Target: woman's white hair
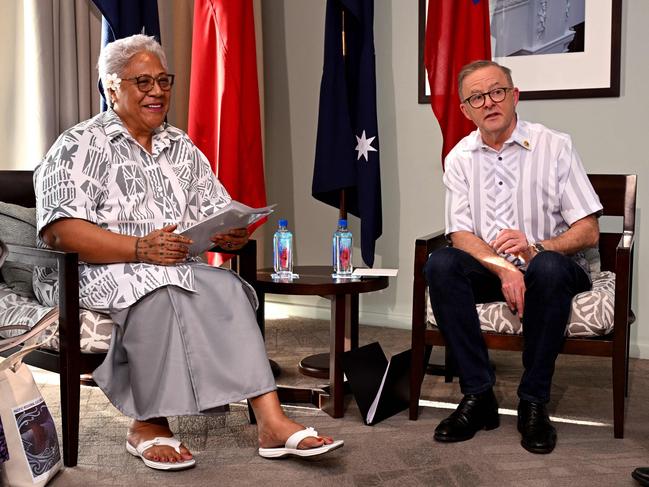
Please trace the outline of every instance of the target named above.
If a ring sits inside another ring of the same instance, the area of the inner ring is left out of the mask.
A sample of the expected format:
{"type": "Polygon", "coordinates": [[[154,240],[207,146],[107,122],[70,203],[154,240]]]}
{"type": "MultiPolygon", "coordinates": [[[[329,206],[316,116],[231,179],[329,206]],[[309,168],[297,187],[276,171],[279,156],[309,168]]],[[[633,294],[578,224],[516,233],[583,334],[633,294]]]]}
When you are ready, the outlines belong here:
{"type": "Polygon", "coordinates": [[[107,89],[107,79],[109,75],[114,73],[121,78],[124,71],[131,58],[137,53],[145,51],[156,55],[159,59],[166,72],[168,68],[166,56],[161,46],[154,37],[141,34],[137,34],[128,37],[116,40],[103,47],[100,53],[97,65],[98,73],[104,89],[106,101],[110,108],[112,105],[112,100],[107,89]]]}

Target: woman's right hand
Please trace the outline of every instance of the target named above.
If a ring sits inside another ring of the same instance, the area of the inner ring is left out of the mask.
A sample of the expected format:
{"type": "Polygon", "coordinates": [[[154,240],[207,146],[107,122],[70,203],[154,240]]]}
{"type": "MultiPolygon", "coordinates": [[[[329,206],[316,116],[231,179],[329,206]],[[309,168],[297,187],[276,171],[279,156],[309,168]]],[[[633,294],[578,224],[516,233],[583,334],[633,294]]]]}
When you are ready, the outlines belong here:
{"type": "Polygon", "coordinates": [[[135,261],[161,265],[172,265],[185,262],[189,254],[189,245],[193,243],[192,240],[179,234],[173,233],[178,225],[169,225],[159,230],[155,230],[143,237],[137,238],[135,248],[135,261]]]}

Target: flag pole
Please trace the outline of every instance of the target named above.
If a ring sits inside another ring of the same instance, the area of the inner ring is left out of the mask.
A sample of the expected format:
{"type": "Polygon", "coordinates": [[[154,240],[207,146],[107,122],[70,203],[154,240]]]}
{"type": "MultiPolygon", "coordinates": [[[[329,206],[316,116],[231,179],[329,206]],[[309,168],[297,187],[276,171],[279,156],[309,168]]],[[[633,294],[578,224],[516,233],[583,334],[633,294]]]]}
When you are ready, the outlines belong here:
{"type": "MultiPolygon", "coordinates": [[[[346,191],[343,187],[340,191],[339,210],[339,219],[347,219],[346,200],[346,191]]],[[[346,48],[345,25],[345,12],[343,7],[341,11],[342,15],[342,52],[344,65],[346,66],[346,54],[347,56],[346,48]]]]}

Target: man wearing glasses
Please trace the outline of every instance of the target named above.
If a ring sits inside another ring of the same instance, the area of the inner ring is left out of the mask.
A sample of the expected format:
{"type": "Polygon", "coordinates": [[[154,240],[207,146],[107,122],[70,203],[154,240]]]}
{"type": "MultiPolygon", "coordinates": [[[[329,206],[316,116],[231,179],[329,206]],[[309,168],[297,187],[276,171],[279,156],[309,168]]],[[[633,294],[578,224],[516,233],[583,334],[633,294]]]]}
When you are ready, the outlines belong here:
{"type": "Polygon", "coordinates": [[[469,440],[479,430],[499,427],[498,404],[493,391],[495,376],[481,332],[475,303],[506,301],[510,310],[522,320],[525,345],[522,357],[524,371],[519,385],[518,429],[522,436],[521,445],[532,453],[550,453],[556,445],[556,431],[550,422],[547,411],[555,360],[562,345],[573,296],[591,288],[589,269],[583,250],[597,246],[599,235],[597,215],[603,208],[588,179],[570,136],[518,118],[515,110],[520,91],[514,86],[509,69],[491,61],[477,61],[463,67],[458,76],[461,112],[478,127],[458,143],[445,159],[446,215],[446,234],[452,246],[431,253],[426,268],[432,307],[438,325],[456,360],[463,398],[457,409],[436,427],[434,439],[443,443],[469,440]]]}

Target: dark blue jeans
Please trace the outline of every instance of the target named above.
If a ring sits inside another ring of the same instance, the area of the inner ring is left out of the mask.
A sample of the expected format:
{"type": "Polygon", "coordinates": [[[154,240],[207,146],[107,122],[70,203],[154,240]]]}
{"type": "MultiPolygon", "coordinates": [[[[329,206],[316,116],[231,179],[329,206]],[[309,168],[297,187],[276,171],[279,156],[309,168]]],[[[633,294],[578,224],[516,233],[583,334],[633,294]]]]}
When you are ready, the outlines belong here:
{"type": "MultiPolygon", "coordinates": [[[[489,362],[488,352],[482,336],[475,304],[504,300],[500,279],[467,253],[461,250],[449,247],[432,252],[424,270],[428,282],[432,307],[437,323],[456,361],[462,394],[478,394],[487,390],[495,384],[495,374],[489,362]]],[[[518,390],[519,398],[534,402],[548,403],[550,397],[551,383],[555,362],[564,340],[564,335],[570,312],[572,297],[591,288],[591,282],[584,270],[568,257],[552,251],[546,251],[537,255],[530,263],[524,277],[526,287],[523,323],[524,350],[522,356],[524,371],[518,390]]]]}

